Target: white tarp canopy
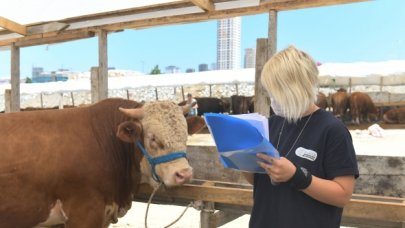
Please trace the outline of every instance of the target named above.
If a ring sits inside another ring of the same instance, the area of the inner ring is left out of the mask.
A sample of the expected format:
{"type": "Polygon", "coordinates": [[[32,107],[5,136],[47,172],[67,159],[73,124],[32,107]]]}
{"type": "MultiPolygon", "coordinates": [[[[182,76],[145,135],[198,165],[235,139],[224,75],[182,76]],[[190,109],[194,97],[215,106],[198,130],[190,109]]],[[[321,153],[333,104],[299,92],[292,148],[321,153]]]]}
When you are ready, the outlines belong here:
{"type": "MultiPolygon", "coordinates": [[[[207,84],[219,84],[242,83],[254,83],[255,77],[255,68],[248,69],[212,71],[190,73],[164,74],[156,75],[139,75],[135,76],[109,77],[109,89],[122,89],[146,87],[179,86],[184,85],[207,84]]],[[[339,77],[354,77],[383,76],[405,75],[405,60],[392,60],[394,61],[374,62],[342,63],[326,63],[319,66],[320,77],[326,76],[339,77]]],[[[60,92],[90,90],[90,72],[86,72],[87,77],[77,80],[69,80],[65,82],[35,83],[29,84],[21,83],[20,93],[60,92]]],[[[10,89],[10,84],[0,84],[0,94],[3,94],[5,89],[10,89]]],[[[131,72],[123,71],[121,75],[127,75],[131,72]]]]}
{"type": "Polygon", "coordinates": [[[141,7],[173,2],[180,2],[183,0],[34,0],[36,1],[30,0],[3,0],[0,9],[0,15],[11,20],[23,25],[49,21],[55,21],[67,18],[76,17],[85,15],[120,10],[124,9],[141,7]]]}
{"type": "Polygon", "coordinates": [[[138,29],[173,24],[189,23],[233,17],[264,13],[274,10],[278,11],[359,2],[365,0],[308,0],[304,1],[298,0],[34,0],[19,0],[15,1],[3,0],[0,9],[0,28],[0,43],[1,47],[15,46],[22,47],[62,42],[93,37],[95,33],[103,30],[109,32],[120,31],[126,29],[138,29]]]}

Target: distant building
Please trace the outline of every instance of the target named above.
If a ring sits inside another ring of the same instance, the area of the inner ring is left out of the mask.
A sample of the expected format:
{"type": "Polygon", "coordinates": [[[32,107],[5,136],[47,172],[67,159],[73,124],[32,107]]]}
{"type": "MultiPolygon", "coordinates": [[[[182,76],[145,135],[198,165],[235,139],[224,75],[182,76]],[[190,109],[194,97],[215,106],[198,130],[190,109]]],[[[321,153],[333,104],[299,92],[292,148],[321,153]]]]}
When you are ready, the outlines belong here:
{"type": "Polygon", "coordinates": [[[32,70],[32,83],[42,83],[47,82],[62,81],[66,81],[68,80],[68,76],[66,75],[65,71],[57,71],[59,72],[53,71],[49,73],[43,72],[43,68],[41,67],[33,67],[32,70]]]}
{"type": "Polygon", "coordinates": [[[241,25],[241,17],[236,17],[232,18],[218,20],[217,25],[217,64],[216,69],[220,70],[235,69],[240,69],[240,47],[241,25]]]}
{"type": "Polygon", "coordinates": [[[217,70],[217,63],[212,63],[211,66],[211,70],[217,70]]]}
{"type": "Polygon", "coordinates": [[[199,72],[208,71],[209,69],[208,68],[208,64],[199,64],[199,68],[198,66],[199,72]]]}
{"type": "Polygon", "coordinates": [[[245,49],[244,62],[244,68],[255,68],[256,52],[255,48],[247,48],[245,49]]]}
{"type": "Polygon", "coordinates": [[[195,69],[193,68],[188,68],[187,70],[186,68],[186,73],[191,73],[195,72],[195,69]]]}
{"type": "Polygon", "coordinates": [[[177,66],[171,65],[169,67],[168,65],[165,69],[165,73],[168,74],[179,73],[180,71],[180,70],[177,66]]]}
{"type": "Polygon", "coordinates": [[[42,74],[43,72],[44,71],[42,67],[32,67],[32,77],[36,77],[40,76],[41,72],[42,74]]]}

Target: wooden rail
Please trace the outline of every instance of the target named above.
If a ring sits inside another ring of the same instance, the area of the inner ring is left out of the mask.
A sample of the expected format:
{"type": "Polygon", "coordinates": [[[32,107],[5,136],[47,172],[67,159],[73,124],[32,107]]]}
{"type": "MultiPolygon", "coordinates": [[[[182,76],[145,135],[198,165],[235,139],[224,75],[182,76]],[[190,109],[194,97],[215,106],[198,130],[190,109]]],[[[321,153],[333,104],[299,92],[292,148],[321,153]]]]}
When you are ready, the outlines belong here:
{"type": "Polygon", "coordinates": [[[400,101],[396,102],[376,102],[374,103],[376,107],[392,107],[401,106],[405,106],[405,101],[400,101]]]}
{"type": "MultiPolygon", "coordinates": [[[[159,203],[165,203],[181,205],[185,205],[190,201],[200,201],[214,204],[215,209],[227,212],[231,212],[238,215],[227,217],[233,219],[239,216],[250,212],[253,203],[252,190],[251,185],[243,185],[231,183],[204,181],[202,180],[195,180],[192,184],[188,184],[181,187],[169,189],[160,189],[152,202],[159,203]]],[[[358,227],[405,227],[405,198],[400,198],[366,195],[354,194],[348,205],[345,208],[343,214],[343,225],[355,225],[358,227]],[[378,226],[373,225],[378,224],[378,226]]],[[[136,197],[137,200],[147,200],[152,191],[151,187],[146,185],[142,185],[139,192],[136,197]]],[[[217,220],[217,225],[225,222],[217,220]]],[[[210,226],[202,225],[204,227],[212,227],[210,226]]]]}

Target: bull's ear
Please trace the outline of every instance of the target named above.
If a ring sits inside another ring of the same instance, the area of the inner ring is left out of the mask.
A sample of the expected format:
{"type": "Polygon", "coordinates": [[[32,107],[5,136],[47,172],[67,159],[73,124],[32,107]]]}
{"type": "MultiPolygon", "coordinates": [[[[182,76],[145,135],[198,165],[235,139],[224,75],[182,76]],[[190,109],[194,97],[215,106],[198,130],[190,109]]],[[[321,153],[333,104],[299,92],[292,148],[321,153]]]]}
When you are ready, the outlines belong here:
{"type": "Polygon", "coordinates": [[[206,126],[204,118],[197,116],[186,117],[188,129],[188,134],[191,135],[196,133],[203,129],[206,126]]]}
{"type": "Polygon", "coordinates": [[[125,142],[132,143],[139,139],[141,137],[142,131],[142,126],[140,122],[138,121],[125,121],[118,126],[118,129],[116,134],[118,138],[125,142]]]}

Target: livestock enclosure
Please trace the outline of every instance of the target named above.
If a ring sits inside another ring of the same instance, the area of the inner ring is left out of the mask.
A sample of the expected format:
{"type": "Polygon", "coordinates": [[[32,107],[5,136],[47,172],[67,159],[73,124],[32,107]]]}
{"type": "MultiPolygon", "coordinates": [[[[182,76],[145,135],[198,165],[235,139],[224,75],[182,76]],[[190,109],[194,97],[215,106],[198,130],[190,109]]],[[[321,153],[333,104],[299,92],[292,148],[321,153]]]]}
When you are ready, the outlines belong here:
{"type": "MultiPolygon", "coordinates": [[[[10,90],[0,92],[0,109],[13,112],[28,107],[47,108],[51,107],[78,106],[92,103],[107,97],[121,97],[139,101],[168,100],[179,101],[184,100],[184,94],[190,92],[197,96],[225,97],[236,94],[249,96],[255,94],[258,111],[269,110],[269,103],[265,101],[266,95],[257,79],[260,75],[265,60],[274,54],[277,49],[277,12],[285,10],[290,10],[358,2],[364,0],[273,0],[250,1],[212,0],[193,0],[189,1],[170,1],[158,4],[148,3],[136,7],[76,16],[69,18],[63,15],[61,20],[43,21],[34,20],[25,25],[14,22],[5,18],[0,18],[4,29],[0,31],[0,46],[11,48],[11,82],[10,90]],[[109,88],[107,40],[108,33],[120,31],[124,29],[139,29],[165,25],[187,23],[256,14],[269,13],[268,37],[257,41],[257,61],[253,79],[249,82],[231,82],[227,84],[206,84],[179,86],[160,86],[109,88]],[[24,93],[20,88],[20,49],[29,46],[55,43],[87,38],[98,36],[98,67],[92,68],[91,89],[66,89],[56,92],[24,93]]],[[[202,227],[213,227],[234,218],[248,210],[251,205],[251,188],[247,186],[240,174],[226,171],[221,169],[215,158],[215,148],[211,145],[195,145],[189,144],[190,158],[198,173],[196,177],[203,180],[184,187],[169,191],[170,196],[164,196],[173,204],[181,204],[186,200],[200,200],[204,202],[201,214],[202,227]],[[214,213],[216,209],[221,209],[221,213],[214,213]],[[229,180],[233,183],[222,183],[229,180]]],[[[402,196],[404,180],[403,173],[396,172],[392,175],[382,172],[378,173],[368,167],[378,164],[384,167],[388,164],[394,171],[404,170],[404,158],[386,158],[363,156],[359,160],[362,165],[362,174],[369,174],[368,179],[378,181],[375,185],[378,189],[366,188],[365,194],[386,194],[384,187],[395,189],[395,193],[389,193],[396,198],[378,196],[355,196],[345,211],[345,219],[355,219],[350,221],[346,220],[346,224],[364,224],[368,227],[378,224],[387,227],[404,227],[405,202],[402,196]]],[[[335,88],[344,87],[350,92],[357,91],[375,93],[372,97],[374,101],[383,105],[390,105],[394,102],[404,102],[404,80],[402,76],[393,83],[386,76],[360,85],[355,79],[330,78],[321,83],[320,91],[332,92],[335,88]]],[[[142,199],[142,193],[149,193],[150,189],[143,188],[137,199],[142,199]]]]}
{"type": "MultiPolygon", "coordinates": [[[[240,81],[225,83],[209,83],[189,85],[149,86],[144,87],[128,86],[124,88],[114,88],[108,90],[108,97],[118,97],[140,101],[169,100],[177,102],[183,101],[185,94],[191,93],[196,97],[229,97],[233,95],[237,95],[254,96],[254,81],[249,81],[249,76],[246,82],[240,81]]],[[[349,93],[357,91],[368,93],[377,106],[398,106],[405,105],[405,75],[378,76],[377,75],[366,77],[343,77],[321,76],[320,79],[319,91],[324,92],[327,96],[340,88],[345,88],[349,93]]],[[[73,88],[65,88],[65,90],[60,92],[49,92],[45,91],[38,93],[21,93],[21,107],[45,108],[69,106],[78,106],[92,103],[90,90],[77,89],[73,88]]],[[[3,94],[0,93],[0,111],[5,110],[7,94],[7,91],[3,94]]],[[[170,75],[162,75],[162,77],[170,77],[170,75]]],[[[188,77],[194,77],[191,73],[188,77]]],[[[125,82],[125,76],[121,79],[125,82]]]]}
{"type": "MultiPolygon", "coordinates": [[[[208,135],[196,135],[189,138],[188,146],[189,160],[195,171],[195,179],[192,183],[180,188],[160,190],[155,198],[154,203],[165,204],[187,205],[190,201],[198,203],[200,212],[201,227],[206,228],[218,227],[245,214],[249,214],[252,206],[252,186],[246,182],[241,172],[223,168],[219,160],[215,145],[208,135]]],[[[405,227],[405,177],[402,172],[405,168],[405,155],[393,154],[376,156],[362,152],[358,156],[360,173],[360,177],[357,182],[355,192],[350,202],[344,209],[342,225],[349,226],[373,228],[392,227],[405,227]]],[[[146,201],[151,192],[150,186],[142,186],[140,193],[136,196],[136,200],[146,201]]]]}

